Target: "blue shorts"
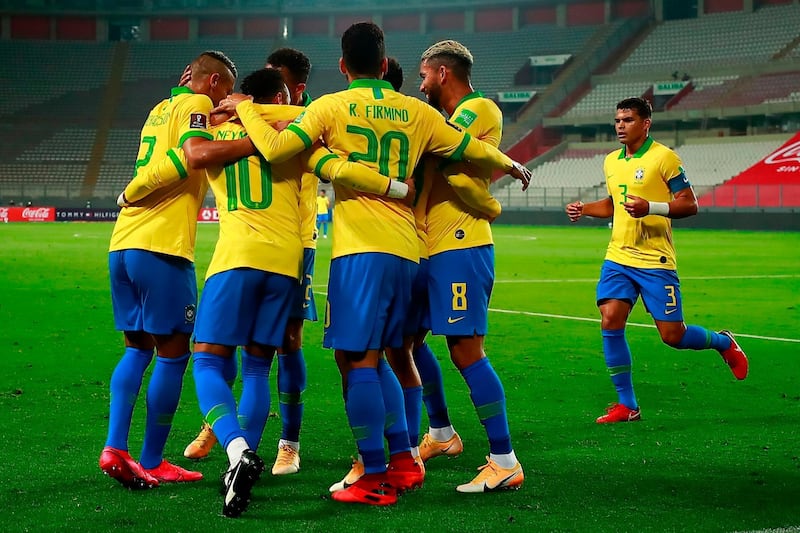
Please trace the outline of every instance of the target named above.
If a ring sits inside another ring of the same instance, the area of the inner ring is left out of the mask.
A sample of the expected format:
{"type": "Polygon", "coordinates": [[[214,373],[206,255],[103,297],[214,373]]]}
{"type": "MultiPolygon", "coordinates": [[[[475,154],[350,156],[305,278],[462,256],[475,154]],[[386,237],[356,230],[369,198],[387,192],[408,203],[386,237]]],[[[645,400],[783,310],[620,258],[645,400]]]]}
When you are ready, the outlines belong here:
{"type": "Polygon", "coordinates": [[[488,331],[488,308],[494,280],[494,253],[493,244],[477,247],[443,252],[430,257],[429,290],[431,332],[436,335],[457,336],[485,336],[488,331]]]}
{"type": "Polygon", "coordinates": [[[328,214],[318,214],[317,217],[317,222],[318,224],[331,222],[330,221],[330,215],[328,214]]]}
{"type": "Polygon", "coordinates": [[[175,333],[191,333],[194,328],[197,299],[197,286],[194,263],[184,258],[137,249],[129,249],[109,252],[109,266],[112,302],[115,326],[120,331],[142,331],[155,335],[167,335],[175,333]]]}
{"type": "Polygon", "coordinates": [[[603,300],[614,299],[627,301],[634,305],[640,295],[647,311],[658,321],[677,322],[683,322],[682,303],[679,280],[676,271],[664,269],[648,269],[625,266],[605,259],[602,266],[596,294],[598,306],[603,300]]]}
{"type": "Polygon", "coordinates": [[[362,253],[335,258],[331,260],[323,347],[358,352],[402,347],[405,320],[411,299],[411,285],[418,269],[418,263],[389,254],[381,253],[362,253]]]}
{"type": "Polygon", "coordinates": [[[417,334],[418,332],[430,330],[429,293],[428,294],[429,259],[421,259],[417,273],[413,280],[411,292],[411,300],[404,329],[404,334],[408,336],[417,334]]]}
{"type": "Polygon", "coordinates": [[[195,331],[195,342],[199,342],[231,346],[243,346],[253,342],[267,346],[278,347],[282,345],[289,316],[289,312],[297,280],[289,276],[248,268],[237,268],[215,274],[207,280],[202,292],[195,331]]]}
{"type": "Polygon", "coordinates": [[[295,285],[289,317],[291,319],[300,319],[312,321],[317,321],[318,317],[315,302],[312,286],[315,261],[316,250],[312,248],[305,248],[303,259],[303,276],[300,283],[295,285]]]}

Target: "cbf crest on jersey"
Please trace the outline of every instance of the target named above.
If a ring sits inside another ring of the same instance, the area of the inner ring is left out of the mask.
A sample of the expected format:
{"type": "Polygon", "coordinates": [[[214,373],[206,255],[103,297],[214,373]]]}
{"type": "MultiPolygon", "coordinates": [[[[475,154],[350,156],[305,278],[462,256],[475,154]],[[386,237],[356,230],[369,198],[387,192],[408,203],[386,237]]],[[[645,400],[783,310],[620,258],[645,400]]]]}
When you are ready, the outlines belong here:
{"type": "Polygon", "coordinates": [[[636,183],[642,183],[644,179],[644,177],[645,169],[642,167],[638,167],[635,172],[634,179],[636,183]]]}
{"type": "Polygon", "coordinates": [[[208,120],[206,115],[202,113],[190,113],[190,119],[189,128],[196,129],[207,129],[208,120]]]}

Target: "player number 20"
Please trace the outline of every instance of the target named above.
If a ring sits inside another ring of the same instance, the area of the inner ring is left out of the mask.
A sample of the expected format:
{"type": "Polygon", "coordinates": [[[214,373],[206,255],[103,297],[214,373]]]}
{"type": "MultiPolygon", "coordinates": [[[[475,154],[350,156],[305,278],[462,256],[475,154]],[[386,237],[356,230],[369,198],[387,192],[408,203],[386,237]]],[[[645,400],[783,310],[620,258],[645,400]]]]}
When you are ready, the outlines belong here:
{"type": "Polygon", "coordinates": [[[466,296],[467,288],[467,284],[463,282],[451,283],[452,296],[452,311],[467,311],[467,300],[466,296]]]}
{"type": "Polygon", "coordinates": [[[378,170],[380,174],[404,181],[407,175],[409,159],[409,138],[401,131],[386,131],[379,140],[375,131],[370,129],[353,125],[347,125],[346,132],[365,137],[367,142],[367,152],[352,152],[347,158],[351,161],[364,161],[378,163],[378,170]],[[392,143],[398,143],[397,174],[391,175],[389,168],[392,143]]]}

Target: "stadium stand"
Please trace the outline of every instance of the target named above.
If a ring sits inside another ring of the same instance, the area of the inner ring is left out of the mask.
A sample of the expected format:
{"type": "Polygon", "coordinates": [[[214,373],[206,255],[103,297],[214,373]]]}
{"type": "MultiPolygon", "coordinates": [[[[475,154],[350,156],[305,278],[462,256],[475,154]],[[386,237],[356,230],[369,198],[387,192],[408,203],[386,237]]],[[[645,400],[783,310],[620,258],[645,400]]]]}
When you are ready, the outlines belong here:
{"type": "Polygon", "coordinates": [[[677,69],[683,72],[695,73],[704,68],[716,67],[723,61],[727,64],[755,63],[768,61],[797,36],[797,29],[800,24],[800,9],[795,5],[764,7],[752,13],[734,12],[713,14],[691,19],[667,21],[657,27],[648,37],[618,68],[617,74],[627,74],[645,71],[653,71],[669,74],[677,69]]]}

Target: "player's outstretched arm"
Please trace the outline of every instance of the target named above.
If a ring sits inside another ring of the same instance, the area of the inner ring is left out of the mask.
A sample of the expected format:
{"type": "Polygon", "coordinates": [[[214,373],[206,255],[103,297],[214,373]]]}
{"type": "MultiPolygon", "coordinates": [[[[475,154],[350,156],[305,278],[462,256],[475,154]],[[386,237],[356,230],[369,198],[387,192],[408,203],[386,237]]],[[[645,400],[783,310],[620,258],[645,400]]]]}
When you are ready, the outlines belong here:
{"type": "Polygon", "coordinates": [[[318,178],[336,183],[360,191],[398,199],[406,199],[409,195],[409,187],[407,183],[391,179],[379,173],[360,163],[352,162],[342,158],[323,147],[318,147],[308,152],[306,163],[306,168],[314,173],[318,178]]]}
{"type": "Polygon", "coordinates": [[[182,144],[189,167],[193,169],[201,169],[216,166],[223,166],[228,163],[233,162],[256,153],[255,147],[248,137],[234,140],[211,140],[204,137],[191,137],[182,144]]]}
{"type": "Polygon", "coordinates": [[[168,150],[167,155],[158,164],[149,166],[146,170],[139,171],[118,198],[117,204],[121,207],[134,203],[144,198],[155,190],[175,183],[188,176],[188,165],[184,151],[180,148],[168,150]]]}
{"type": "Polygon", "coordinates": [[[299,153],[303,150],[310,147],[313,143],[297,134],[286,130],[279,132],[272,128],[269,123],[262,118],[260,107],[253,103],[249,96],[237,93],[224,98],[212,112],[224,111],[238,115],[247,132],[249,137],[256,148],[267,161],[274,163],[280,163],[299,153]]]}
{"type": "Polygon", "coordinates": [[[447,123],[430,107],[428,113],[433,113],[437,118],[428,116],[432,134],[431,143],[427,149],[432,153],[457,161],[464,159],[489,168],[501,170],[522,182],[522,191],[527,189],[532,175],[531,171],[506,155],[493,145],[477,139],[447,123]]]}

